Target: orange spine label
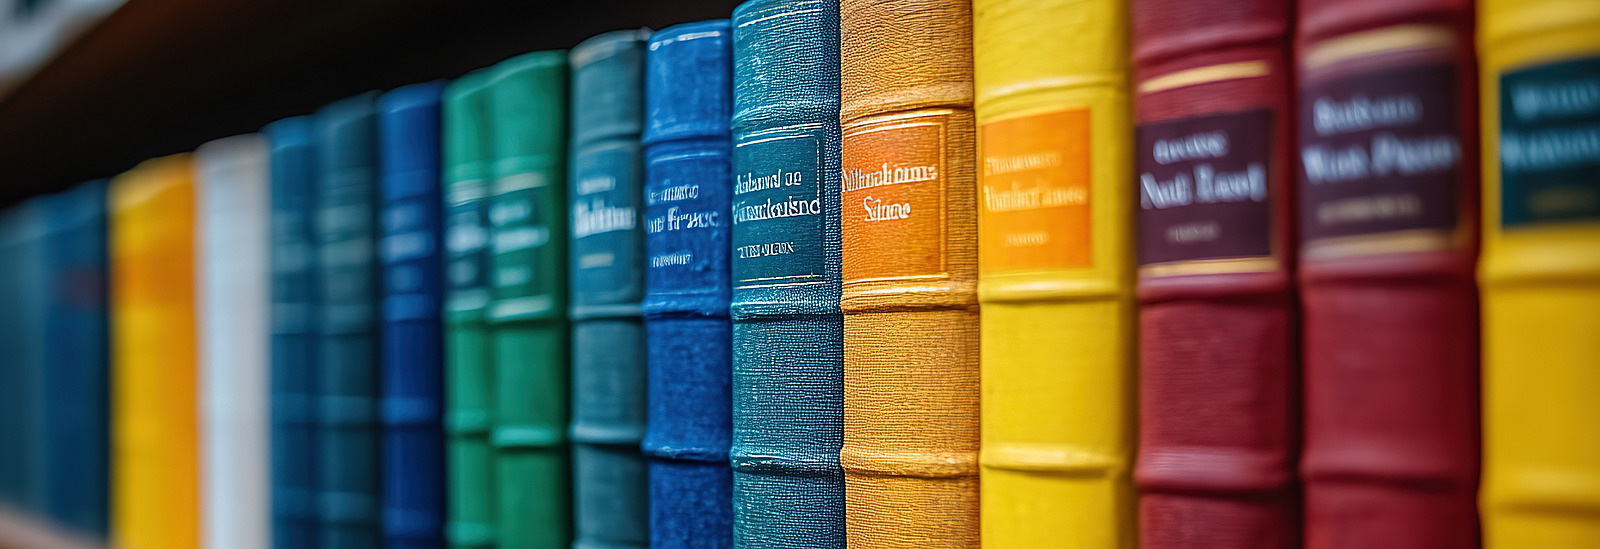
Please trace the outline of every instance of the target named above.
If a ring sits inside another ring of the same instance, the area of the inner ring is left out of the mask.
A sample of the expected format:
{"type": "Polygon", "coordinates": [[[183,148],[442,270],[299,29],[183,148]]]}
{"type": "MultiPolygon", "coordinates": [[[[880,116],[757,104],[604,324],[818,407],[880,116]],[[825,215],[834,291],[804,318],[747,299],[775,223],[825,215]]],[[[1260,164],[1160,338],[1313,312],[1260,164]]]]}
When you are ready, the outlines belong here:
{"type": "Polygon", "coordinates": [[[947,235],[946,204],[947,194],[946,135],[950,110],[936,110],[874,118],[843,128],[842,230],[845,250],[842,276],[848,281],[947,275],[946,256],[947,235]]]}
{"type": "Polygon", "coordinates": [[[986,273],[1026,270],[1088,267],[1091,263],[1090,168],[1090,116],[1088,110],[1063,110],[993,121],[978,127],[980,167],[980,269],[986,273]]]}

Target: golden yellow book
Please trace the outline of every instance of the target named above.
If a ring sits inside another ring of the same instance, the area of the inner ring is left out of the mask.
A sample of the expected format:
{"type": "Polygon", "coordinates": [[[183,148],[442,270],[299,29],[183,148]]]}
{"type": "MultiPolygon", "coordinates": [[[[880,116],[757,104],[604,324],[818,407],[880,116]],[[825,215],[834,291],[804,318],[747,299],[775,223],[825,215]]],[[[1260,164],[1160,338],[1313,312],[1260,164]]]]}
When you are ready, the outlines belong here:
{"type": "Polygon", "coordinates": [[[113,465],[112,538],[118,549],[190,549],[198,546],[198,467],[195,365],[194,282],[194,197],[192,165],[189,155],[177,155],[148,161],[114,179],[109,191],[111,275],[113,465]]]}
{"type": "Polygon", "coordinates": [[[974,49],[979,158],[979,294],[981,305],[981,537],[985,548],[1126,548],[1136,546],[1135,495],[1130,479],[1132,447],[1136,436],[1132,233],[1131,124],[1129,108],[1126,0],[977,0],[974,4],[974,49]]]}
{"type": "Polygon", "coordinates": [[[1600,3],[1589,0],[1482,0],[1479,9],[1483,123],[1484,238],[1480,277],[1482,291],[1485,453],[1481,501],[1486,547],[1493,549],[1600,547],[1600,367],[1600,3]]]}

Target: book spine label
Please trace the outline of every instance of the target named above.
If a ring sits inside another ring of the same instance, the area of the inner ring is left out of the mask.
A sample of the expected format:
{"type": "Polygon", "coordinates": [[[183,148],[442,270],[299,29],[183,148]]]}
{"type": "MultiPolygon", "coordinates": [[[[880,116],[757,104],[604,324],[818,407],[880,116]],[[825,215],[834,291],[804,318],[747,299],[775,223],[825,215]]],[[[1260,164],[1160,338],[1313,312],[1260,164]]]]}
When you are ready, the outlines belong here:
{"type": "Polygon", "coordinates": [[[824,273],[824,218],[822,205],[821,138],[812,134],[821,129],[816,127],[795,127],[746,137],[735,144],[733,165],[747,169],[735,175],[732,200],[733,278],[738,286],[758,286],[821,281],[824,273]]]}
{"type": "MultiPolygon", "coordinates": [[[[730,221],[728,188],[715,183],[726,179],[730,169],[728,143],[724,141],[719,151],[715,143],[704,143],[703,149],[666,151],[659,155],[652,155],[648,169],[651,176],[645,194],[646,257],[650,292],[663,296],[674,294],[715,296],[725,291],[730,250],[728,232],[730,221]]],[[[708,310],[701,313],[713,316],[726,316],[726,311],[708,310]]]]}
{"type": "Polygon", "coordinates": [[[1143,268],[1164,264],[1265,258],[1272,255],[1272,209],[1269,200],[1269,139],[1273,134],[1273,113],[1269,108],[1141,123],[1136,133],[1139,198],[1138,263],[1143,268]]]}
{"type": "Polygon", "coordinates": [[[447,460],[449,495],[447,537],[451,546],[458,549],[479,548],[493,543],[494,468],[488,435],[491,429],[492,400],[491,361],[489,342],[481,319],[488,304],[489,256],[488,182],[482,178],[466,178],[448,183],[445,195],[445,275],[448,286],[445,300],[446,330],[446,405],[444,424],[450,438],[447,460]]]}
{"type": "Polygon", "coordinates": [[[1086,109],[1061,109],[988,121],[978,127],[978,142],[981,172],[979,206],[987,230],[980,232],[981,268],[985,273],[1087,267],[1092,259],[1090,204],[1090,111],[1086,109]]]}
{"type": "Polygon", "coordinates": [[[1561,223],[1600,221],[1600,57],[1589,57],[1543,64],[1499,74],[1499,137],[1500,194],[1499,215],[1502,230],[1561,223]]]}
{"type": "Polygon", "coordinates": [[[943,278],[948,276],[950,218],[948,195],[960,189],[951,189],[947,161],[951,111],[940,109],[904,113],[854,123],[843,130],[842,228],[846,257],[843,274],[847,283],[895,278],[943,278]]]}

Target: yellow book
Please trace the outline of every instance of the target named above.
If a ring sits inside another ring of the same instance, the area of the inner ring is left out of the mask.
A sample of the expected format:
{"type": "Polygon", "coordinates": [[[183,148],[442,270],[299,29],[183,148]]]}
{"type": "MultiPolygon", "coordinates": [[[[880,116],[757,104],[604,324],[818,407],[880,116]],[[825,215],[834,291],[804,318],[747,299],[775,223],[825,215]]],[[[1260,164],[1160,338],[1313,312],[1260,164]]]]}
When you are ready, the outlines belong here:
{"type": "Polygon", "coordinates": [[[974,7],[974,49],[979,158],[979,293],[981,305],[981,536],[984,547],[1097,549],[1135,547],[1135,493],[1130,481],[1132,447],[1136,437],[1132,233],[1131,121],[1129,108],[1126,0],[976,0],[974,7]]]}
{"type": "Polygon", "coordinates": [[[1481,0],[1479,16],[1483,116],[1484,238],[1480,275],[1482,292],[1485,449],[1482,507],[1486,548],[1600,548],[1600,337],[1600,2],[1589,0],[1481,0]]]}
{"type": "Polygon", "coordinates": [[[194,197],[192,165],[188,154],[150,160],[114,179],[109,191],[110,217],[112,360],[112,414],[114,431],[112,505],[112,538],[118,549],[191,549],[198,545],[198,466],[195,376],[194,273],[194,197]]]}

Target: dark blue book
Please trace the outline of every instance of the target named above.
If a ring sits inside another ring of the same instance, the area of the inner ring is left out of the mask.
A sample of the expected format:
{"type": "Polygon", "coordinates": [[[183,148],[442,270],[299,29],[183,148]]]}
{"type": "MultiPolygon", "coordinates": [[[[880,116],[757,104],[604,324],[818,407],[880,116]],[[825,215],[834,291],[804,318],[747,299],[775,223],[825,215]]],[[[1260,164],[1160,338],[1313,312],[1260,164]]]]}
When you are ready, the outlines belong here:
{"type": "Polygon", "coordinates": [[[47,371],[45,397],[48,403],[45,423],[48,433],[47,514],[60,525],[84,535],[102,539],[107,535],[110,437],[109,397],[108,274],[106,182],[92,181],[63,192],[49,199],[49,232],[46,240],[47,288],[42,291],[50,303],[44,323],[47,371]]]}
{"type": "Polygon", "coordinates": [[[318,341],[319,353],[315,381],[317,401],[317,506],[322,549],[368,549],[380,546],[381,445],[378,420],[380,381],[380,267],[377,258],[379,188],[376,92],[369,92],[327,104],[315,113],[318,171],[316,232],[319,260],[317,268],[320,305],[318,341]]]}
{"type": "Polygon", "coordinates": [[[733,20],[734,95],[732,216],[733,438],[731,457],[734,474],[735,545],[740,547],[776,549],[844,547],[844,483],[839,463],[842,434],[843,370],[841,296],[839,72],[839,13],[837,0],[752,0],[735,8],[733,20]]]}
{"type": "Polygon", "coordinates": [[[440,549],[444,542],[445,502],[443,407],[443,340],[441,310],[443,295],[443,259],[440,154],[442,81],[402,87],[383,95],[379,103],[379,127],[381,158],[381,214],[383,277],[383,362],[382,379],[384,547],[391,549],[440,549]]]}
{"type": "Polygon", "coordinates": [[[646,293],[643,304],[647,339],[648,415],[643,451],[649,458],[651,547],[658,549],[723,549],[732,546],[732,474],[728,460],[731,437],[731,353],[729,237],[732,145],[729,124],[732,108],[731,29],[726,19],[677,25],[655,33],[650,41],[646,72],[645,185],[645,229],[646,293]]]}
{"type": "Polygon", "coordinates": [[[639,447],[645,428],[645,363],[644,332],[640,304],[645,289],[642,261],[644,233],[640,217],[644,172],[639,138],[644,125],[643,89],[646,30],[608,32],[581,43],[570,52],[572,87],[572,153],[570,184],[571,223],[569,255],[572,332],[572,423],[575,537],[573,547],[580,549],[643,547],[649,543],[647,469],[639,447]]]}
{"type": "MultiPolygon", "coordinates": [[[[0,348],[11,349],[20,346],[21,324],[25,322],[18,304],[20,289],[17,283],[16,265],[18,224],[19,216],[16,207],[0,211],[0,348]]],[[[0,360],[0,440],[17,441],[21,438],[22,399],[20,395],[23,388],[19,384],[22,362],[14,360],[0,360]]],[[[22,466],[22,445],[14,443],[0,444],[0,505],[15,506],[20,504],[24,472],[22,466]]]]}
{"type": "Polygon", "coordinates": [[[31,514],[44,515],[48,510],[48,479],[51,472],[47,444],[45,383],[46,370],[43,327],[48,301],[44,292],[46,280],[45,262],[48,210],[45,198],[34,198],[13,207],[7,214],[0,235],[0,246],[7,247],[9,260],[4,267],[8,272],[9,303],[4,303],[9,321],[5,327],[10,344],[0,352],[11,377],[2,381],[9,385],[9,416],[12,424],[4,451],[11,455],[6,465],[15,476],[11,504],[31,514]]]}
{"type": "Polygon", "coordinates": [[[263,128],[270,142],[271,228],[271,434],[272,536],[274,549],[317,549],[319,539],[316,510],[315,372],[318,366],[317,324],[318,306],[316,230],[317,154],[312,117],[303,116],[280,120],[263,128]]]}

